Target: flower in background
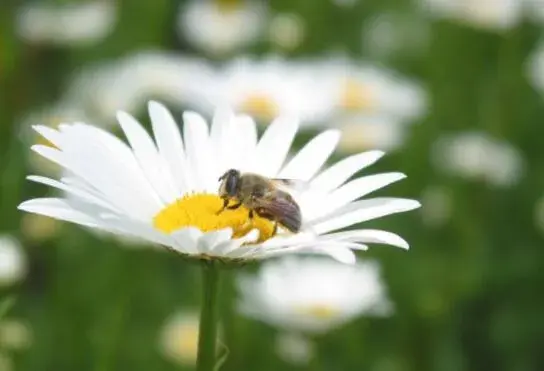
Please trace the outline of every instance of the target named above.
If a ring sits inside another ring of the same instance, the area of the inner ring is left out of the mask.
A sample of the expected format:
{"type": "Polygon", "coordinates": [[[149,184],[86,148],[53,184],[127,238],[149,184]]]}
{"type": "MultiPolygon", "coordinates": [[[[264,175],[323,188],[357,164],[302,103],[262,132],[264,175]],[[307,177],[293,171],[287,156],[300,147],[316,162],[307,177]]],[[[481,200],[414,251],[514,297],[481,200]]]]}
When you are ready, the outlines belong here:
{"type": "Polygon", "coordinates": [[[490,30],[503,30],[512,28],[519,23],[523,15],[523,9],[525,0],[421,0],[421,7],[431,15],[437,18],[443,18],[450,19],[473,26],[490,30]]]}
{"type": "Polygon", "coordinates": [[[351,153],[369,149],[377,149],[387,151],[392,151],[398,148],[404,143],[406,132],[406,127],[401,123],[397,122],[393,119],[381,117],[371,117],[365,118],[358,118],[344,119],[338,127],[342,134],[339,144],[339,151],[351,153]]]}
{"type": "Polygon", "coordinates": [[[523,172],[523,159],[519,151],[508,143],[497,139],[484,132],[471,131],[445,137],[436,142],[432,159],[437,169],[468,179],[477,179],[498,187],[507,187],[516,184],[523,172]]]}
{"type": "Polygon", "coordinates": [[[256,275],[241,275],[238,284],[241,297],[239,307],[243,314],[286,330],[310,334],[319,334],[327,332],[344,324],[361,315],[385,316],[391,313],[392,307],[386,296],[385,289],[381,280],[378,263],[371,261],[360,262],[354,265],[346,265],[330,260],[313,257],[299,257],[267,262],[256,275]]]}
{"type": "Polygon", "coordinates": [[[367,51],[372,55],[378,58],[385,58],[401,54],[404,55],[414,56],[422,54],[427,47],[430,36],[430,23],[419,14],[414,14],[406,12],[396,12],[394,13],[384,13],[378,14],[367,20],[364,24],[362,30],[362,38],[363,50],[367,51]]]}
{"type": "Polygon", "coordinates": [[[181,36],[193,45],[207,53],[217,55],[233,52],[256,42],[262,35],[267,16],[267,8],[264,2],[249,0],[189,0],[180,10],[178,17],[178,30],[181,36]]]}
{"type": "Polygon", "coordinates": [[[389,70],[371,65],[360,65],[345,58],[332,58],[319,63],[314,75],[319,77],[322,89],[326,89],[330,93],[338,114],[342,114],[351,117],[367,117],[380,116],[393,118],[402,122],[410,121],[422,115],[426,107],[426,98],[423,89],[417,84],[389,70]]]}
{"type": "Polygon", "coordinates": [[[532,56],[529,60],[528,67],[528,75],[529,79],[535,88],[537,88],[544,96],[544,38],[539,42],[538,46],[532,56]]]}
{"type": "Polygon", "coordinates": [[[0,286],[9,286],[23,279],[27,272],[27,262],[21,245],[15,238],[8,235],[0,235],[0,286]]]}
{"type": "Polygon", "coordinates": [[[295,365],[307,365],[315,353],[314,346],[310,340],[301,334],[290,332],[282,332],[276,336],[275,342],[276,352],[281,359],[286,362],[295,365]]]}
{"type": "MultiPolygon", "coordinates": [[[[2,319],[0,322],[0,346],[2,350],[19,351],[27,349],[30,347],[33,341],[33,336],[32,331],[28,323],[25,322],[18,319],[13,319],[2,319]]],[[[3,370],[1,366],[0,370],[3,370]]]]}
{"type": "Polygon", "coordinates": [[[227,64],[220,72],[220,78],[207,90],[211,96],[208,101],[231,106],[237,111],[247,113],[263,122],[267,122],[276,116],[287,115],[299,118],[307,125],[327,119],[331,114],[333,108],[329,93],[316,83],[316,71],[311,64],[303,62],[290,62],[276,57],[272,57],[264,60],[254,60],[247,58],[239,58],[227,64]]]}
{"type": "Polygon", "coordinates": [[[270,22],[268,31],[269,37],[272,44],[284,50],[293,50],[300,46],[304,39],[305,35],[305,27],[303,18],[295,13],[282,13],[274,15],[270,22]]]}
{"type": "Polygon", "coordinates": [[[84,3],[75,3],[60,5],[33,3],[20,9],[17,20],[17,30],[21,38],[34,43],[42,43],[73,46],[94,44],[105,38],[113,30],[116,19],[116,6],[113,1],[101,0],[94,0],[84,3]]]}
{"type": "Polygon", "coordinates": [[[209,79],[213,79],[213,72],[204,61],[188,58],[182,55],[153,51],[147,51],[131,55],[116,62],[99,65],[81,71],[73,80],[62,99],[64,105],[79,108],[99,121],[114,122],[105,118],[110,118],[111,113],[118,109],[135,111],[143,107],[150,98],[160,99],[172,103],[178,106],[189,105],[201,105],[205,95],[202,89],[210,86],[209,79]]]}
{"type": "Polygon", "coordinates": [[[160,338],[160,347],[162,352],[165,356],[173,361],[181,364],[190,366],[195,364],[197,357],[199,330],[199,315],[194,312],[180,312],[168,319],[163,328],[160,338]]]}
{"type": "Polygon", "coordinates": [[[72,197],[32,199],[19,205],[19,209],[118,234],[133,236],[165,246],[188,257],[238,262],[300,252],[325,254],[344,262],[355,263],[354,249],[367,249],[366,243],[383,243],[406,248],[409,244],[391,232],[361,229],[338,232],[338,230],[369,220],[418,208],[419,201],[398,198],[375,198],[359,200],[371,192],[404,178],[404,174],[394,172],[349,179],[360,170],[377,161],[384,152],[372,151],[354,155],[320,171],[337,145],[340,136],[337,130],[325,131],[314,138],[286,163],[286,158],[298,129],[298,121],[283,117],[276,119],[259,139],[254,121],[246,115],[237,116],[227,109],[218,110],[210,128],[201,116],[192,112],[184,112],[183,139],[174,118],[165,107],[155,102],[150,102],[149,111],[155,141],[133,117],[123,112],[117,113],[119,123],[130,145],[101,129],[81,123],[60,125],[58,130],[45,126],[35,126],[36,130],[55,146],[39,145],[31,147],[34,151],[65,168],[70,174],[57,180],[40,176],[31,176],[27,179],[70,193],[72,197]],[[246,206],[222,211],[223,201],[218,192],[218,178],[229,169],[237,169],[243,172],[253,172],[269,178],[291,178],[309,182],[310,186],[296,195],[301,214],[301,224],[298,233],[289,234],[280,226],[277,236],[273,221],[257,215],[250,220],[246,206]]]}

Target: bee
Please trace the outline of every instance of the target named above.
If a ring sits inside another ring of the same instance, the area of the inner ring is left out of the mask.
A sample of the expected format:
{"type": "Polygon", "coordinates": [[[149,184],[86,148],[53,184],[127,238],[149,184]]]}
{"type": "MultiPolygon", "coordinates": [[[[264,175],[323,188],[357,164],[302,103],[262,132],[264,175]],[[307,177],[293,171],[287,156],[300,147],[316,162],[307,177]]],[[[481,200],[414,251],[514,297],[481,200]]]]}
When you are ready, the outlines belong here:
{"type": "Polygon", "coordinates": [[[238,208],[242,205],[249,209],[249,220],[253,218],[254,214],[274,222],[273,236],[277,233],[278,224],[293,233],[297,233],[301,227],[301,214],[300,207],[289,193],[280,189],[282,185],[287,186],[292,185],[293,181],[285,179],[272,179],[252,173],[242,173],[238,170],[234,169],[230,169],[220,177],[219,195],[223,200],[223,207],[218,211],[218,215],[226,209],[233,210],[238,208]],[[236,203],[229,205],[231,200],[236,203]]]}

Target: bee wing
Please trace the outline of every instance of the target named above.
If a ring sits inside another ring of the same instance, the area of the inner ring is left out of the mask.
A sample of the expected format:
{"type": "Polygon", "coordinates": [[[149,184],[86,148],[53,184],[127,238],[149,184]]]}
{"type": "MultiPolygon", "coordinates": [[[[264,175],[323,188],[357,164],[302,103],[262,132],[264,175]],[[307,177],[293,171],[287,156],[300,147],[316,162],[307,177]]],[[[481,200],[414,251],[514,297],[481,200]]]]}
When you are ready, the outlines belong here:
{"type": "Polygon", "coordinates": [[[290,191],[300,192],[308,190],[310,187],[310,183],[302,180],[294,179],[276,178],[271,179],[271,180],[274,184],[277,187],[285,190],[290,191]]]}
{"type": "Polygon", "coordinates": [[[298,231],[300,228],[302,220],[299,206],[289,194],[281,195],[283,194],[275,192],[274,194],[270,193],[261,198],[256,201],[255,208],[258,214],[265,217],[270,217],[279,221],[284,226],[293,231],[298,231]]]}

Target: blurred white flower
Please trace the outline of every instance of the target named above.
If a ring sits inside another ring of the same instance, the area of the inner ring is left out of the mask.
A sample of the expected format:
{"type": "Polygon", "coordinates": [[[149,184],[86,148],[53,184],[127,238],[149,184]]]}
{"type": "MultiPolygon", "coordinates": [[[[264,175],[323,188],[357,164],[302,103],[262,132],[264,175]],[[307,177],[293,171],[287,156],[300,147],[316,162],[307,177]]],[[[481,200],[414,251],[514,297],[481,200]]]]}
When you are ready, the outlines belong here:
{"type": "Polygon", "coordinates": [[[72,46],[77,45],[89,45],[98,42],[104,38],[113,30],[116,19],[116,7],[114,1],[100,0],[94,0],[84,3],[75,3],[60,5],[33,3],[26,6],[19,10],[17,21],[17,31],[22,38],[30,42],[72,46]]]}
{"type": "Polygon", "coordinates": [[[399,12],[397,13],[389,13],[379,14],[374,16],[365,22],[362,28],[362,35],[363,49],[378,58],[388,57],[395,54],[400,53],[412,55],[417,55],[423,52],[428,44],[430,33],[429,22],[418,14],[404,13],[399,12]]]}
{"type": "Polygon", "coordinates": [[[275,45],[282,49],[290,50],[295,49],[303,42],[305,35],[305,29],[304,20],[298,15],[294,13],[282,13],[274,15],[270,23],[268,32],[270,41],[275,45]]]}
{"type": "Polygon", "coordinates": [[[342,134],[338,147],[339,150],[345,152],[356,152],[367,149],[377,149],[387,151],[392,151],[400,147],[404,142],[406,131],[406,126],[392,119],[381,117],[371,117],[365,118],[363,117],[359,119],[355,118],[342,120],[338,122],[338,128],[342,134]]]}
{"type": "Polygon", "coordinates": [[[421,4],[422,8],[434,17],[450,19],[476,27],[492,30],[501,30],[508,29],[518,24],[522,17],[525,0],[421,0],[421,4]]]}
{"type": "Polygon", "coordinates": [[[220,54],[229,53],[247,46],[261,38],[266,23],[267,11],[265,2],[249,0],[190,0],[180,10],[178,17],[178,30],[181,36],[198,48],[210,54],[220,54]]]}
{"type": "Polygon", "coordinates": [[[246,315],[290,331],[298,331],[309,334],[326,332],[347,322],[360,315],[389,315],[392,309],[386,296],[385,289],[381,280],[379,266],[374,262],[363,262],[353,265],[346,265],[330,260],[313,257],[301,257],[267,262],[256,276],[249,275],[241,276],[238,282],[241,295],[240,310],[246,315]]]}
{"type": "Polygon", "coordinates": [[[165,356],[175,362],[186,365],[194,365],[197,357],[199,330],[199,317],[197,313],[193,312],[180,312],[169,318],[164,325],[160,338],[160,349],[165,356]]]}
{"type": "Polygon", "coordinates": [[[312,342],[306,337],[304,335],[290,332],[282,332],[276,336],[276,352],[281,359],[286,362],[295,365],[304,365],[308,364],[314,353],[314,348],[312,342]]]}
{"type": "Polygon", "coordinates": [[[358,64],[343,57],[329,59],[319,63],[318,69],[314,73],[313,77],[317,76],[321,85],[320,89],[325,89],[331,93],[331,98],[339,114],[355,115],[359,117],[371,116],[382,116],[394,118],[401,121],[409,121],[423,114],[426,107],[426,99],[424,91],[418,84],[403,77],[392,71],[373,65],[358,64]]]}
{"type": "Polygon", "coordinates": [[[330,116],[333,108],[330,95],[316,80],[316,70],[311,63],[303,62],[290,62],[276,57],[272,57],[264,60],[254,60],[247,58],[239,58],[227,64],[221,71],[221,79],[207,90],[211,96],[209,101],[231,106],[237,111],[247,113],[262,121],[268,121],[277,116],[284,115],[299,118],[306,126],[325,119],[330,116]]]}
{"type": "MultiPolygon", "coordinates": [[[[210,85],[208,80],[213,78],[213,72],[204,61],[184,57],[183,55],[154,51],[145,51],[125,57],[115,62],[94,66],[81,71],[73,80],[62,99],[65,105],[79,107],[92,117],[98,117],[96,121],[114,123],[110,116],[119,109],[135,111],[139,108],[143,108],[145,103],[151,98],[159,99],[180,106],[202,103],[204,93],[202,89],[210,85]]],[[[82,121],[86,117],[81,117],[76,121],[82,121]]]]}
{"type": "Polygon", "coordinates": [[[0,286],[7,286],[15,283],[21,280],[26,275],[27,269],[26,258],[19,242],[14,238],[8,235],[0,235],[0,286]]]}
{"type": "Polygon", "coordinates": [[[421,196],[421,201],[423,206],[420,211],[423,221],[427,226],[434,227],[440,226],[446,223],[450,217],[452,212],[452,201],[451,196],[445,187],[435,186],[430,186],[424,190],[421,196]]]}
{"type": "Polygon", "coordinates": [[[0,346],[3,350],[7,349],[17,351],[27,349],[32,343],[32,332],[30,326],[25,322],[15,319],[7,319],[0,322],[0,346]]]}
{"type": "Polygon", "coordinates": [[[481,180],[493,186],[506,187],[514,185],[519,179],[523,172],[523,159],[519,151],[508,143],[497,139],[484,132],[471,131],[445,137],[437,141],[433,153],[433,160],[436,168],[464,178],[481,180]]]}
{"type": "Polygon", "coordinates": [[[530,81],[536,89],[540,90],[540,93],[544,95],[544,38],[539,42],[538,46],[533,54],[529,59],[528,64],[528,76],[530,81]]]}

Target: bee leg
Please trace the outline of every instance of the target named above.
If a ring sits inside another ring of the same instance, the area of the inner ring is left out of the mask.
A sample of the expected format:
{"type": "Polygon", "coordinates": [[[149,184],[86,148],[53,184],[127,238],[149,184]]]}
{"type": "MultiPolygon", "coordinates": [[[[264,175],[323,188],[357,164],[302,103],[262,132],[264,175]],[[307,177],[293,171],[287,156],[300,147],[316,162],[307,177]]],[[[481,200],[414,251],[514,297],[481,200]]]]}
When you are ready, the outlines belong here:
{"type": "Polygon", "coordinates": [[[231,210],[238,209],[242,204],[242,202],[240,202],[234,205],[228,206],[226,206],[226,209],[231,210]]]}
{"type": "Polygon", "coordinates": [[[252,209],[250,209],[248,214],[248,218],[251,219],[254,217],[254,210],[252,209]]]}
{"type": "Polygon", "coordinates": [[[272,233],[272,237],[274,237],[277,233],[278,226],[278,222],[276,221],[275,220],[272,233]]]}
{"type": "Polygon", "coordinates": [[[228,208],[229,199],[227,198],[223,198],[223,204],[222,208],[215,214],[217,215],[221,214],[226,208],[228,208]]]}

